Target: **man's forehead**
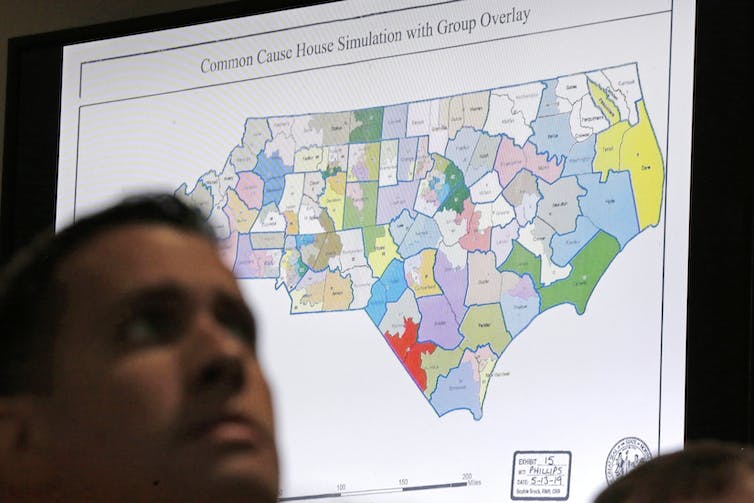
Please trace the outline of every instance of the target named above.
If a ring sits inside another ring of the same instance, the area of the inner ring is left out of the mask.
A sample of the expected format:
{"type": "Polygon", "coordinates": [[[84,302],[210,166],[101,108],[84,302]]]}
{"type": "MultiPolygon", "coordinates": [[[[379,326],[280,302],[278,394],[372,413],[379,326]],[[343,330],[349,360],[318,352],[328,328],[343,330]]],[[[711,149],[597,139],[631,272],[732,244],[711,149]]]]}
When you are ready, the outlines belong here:
{"type": "Polygon", "coordinates": [[[120,226],[103,232],[81,244],[77,250],[61,264],[58,270],[57,279],[68,287],[81,284],[82,288],[95,287],[100,284],[110,289],[116,289],[137,283],[155,281],[187,281],[210,280],[235,284],[235,279],[219,258],[214,242],[199,234],[178,229],[162,224],[145,224],[140,223],[120,226]]]}

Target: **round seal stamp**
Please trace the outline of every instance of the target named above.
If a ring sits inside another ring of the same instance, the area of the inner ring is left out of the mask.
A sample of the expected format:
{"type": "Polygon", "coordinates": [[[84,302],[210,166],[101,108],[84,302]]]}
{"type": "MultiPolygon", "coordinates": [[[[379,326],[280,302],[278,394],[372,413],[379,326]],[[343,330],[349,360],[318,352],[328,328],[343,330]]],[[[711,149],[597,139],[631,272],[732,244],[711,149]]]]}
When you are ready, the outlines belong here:
{"type": "Polygon", "coordinates": [[[638,438],[634,437],[626,437],[617,442],[611,450],[607,458],[605,468],[605,473],[608,484],[625,474],[640,464],[649,460],[652,456],[650,449],[645,442],[638,438]]]}

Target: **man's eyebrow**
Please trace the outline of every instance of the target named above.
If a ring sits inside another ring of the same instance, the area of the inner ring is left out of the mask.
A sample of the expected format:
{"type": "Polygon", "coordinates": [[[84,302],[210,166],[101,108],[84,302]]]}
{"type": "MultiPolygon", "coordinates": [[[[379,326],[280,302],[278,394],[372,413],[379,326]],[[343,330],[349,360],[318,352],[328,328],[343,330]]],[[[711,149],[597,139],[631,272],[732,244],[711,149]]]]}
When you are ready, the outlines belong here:
{"type": "Polygon", "coordinates": [[[254,314],[249,305],[243,297],[243,296],[220,290],[215,293],[215,304],[224,307],[229,307],[240,312],[237,314],[243,314],[251,323],[255,324],[256,320],[254,314]]]}
{"type": "Polygon", "coordinates": [[[158,284],[141,287],[125,293],[120,300],[120,302],[129,305],[147,303],[164,300],[187,300],[190,296],[186,289],[179,284],[174,282],[167,282],[158,284]]]}
{"type": "MultiPolygon", "coordinates": [[[[132,305],[147,304],[155,302],[166,301],[189,302],[192,298],[192,294],[189,288],[179,282],[171,281],[161,283],[142,286],[124,294],[119,302],[128,305],[132,305]]],[[[241,294],[218,287],[209,287],[205,291],[211,298],[210,302],[216,304],[242,309],[247,312],[253,320],[253,315],[246,301],[241,294]]]]}

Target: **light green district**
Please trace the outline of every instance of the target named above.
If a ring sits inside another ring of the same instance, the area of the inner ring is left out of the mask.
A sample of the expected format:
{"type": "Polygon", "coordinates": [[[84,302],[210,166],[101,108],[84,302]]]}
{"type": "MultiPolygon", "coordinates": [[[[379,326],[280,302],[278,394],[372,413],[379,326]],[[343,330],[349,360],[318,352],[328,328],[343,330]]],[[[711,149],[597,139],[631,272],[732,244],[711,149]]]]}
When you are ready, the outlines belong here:
{"type": "Polygon", "coordinates": [[[465,338],[462,345],[473,350],[482,345],[490,344],[492,351],[499,356],[511,341],[511,336],[505,325],[501,306],[499,303],[473,306],[469,308],[461,324],[460,329],[465,338]]]}

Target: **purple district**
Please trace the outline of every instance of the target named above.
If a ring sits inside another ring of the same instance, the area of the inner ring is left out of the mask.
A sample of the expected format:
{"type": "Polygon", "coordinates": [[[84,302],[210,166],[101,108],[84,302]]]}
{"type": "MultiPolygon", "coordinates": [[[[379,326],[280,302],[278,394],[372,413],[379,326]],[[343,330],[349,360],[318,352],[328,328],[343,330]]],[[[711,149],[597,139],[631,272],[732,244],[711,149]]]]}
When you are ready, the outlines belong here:
{"type": "Polygon", "coordinates": [[[401,138],[399,141],[398,166],[398,171],[397,176],[399,181],[407,181],[413,179],[412,167],[416,159],[417,151],[418,137],[410,137],[408,138],[401,138]]]}
{"type": "Polygon", "coordinates": [[[401,182],[396,185],[380,187],[378,193],[377,220],[378,225],[389,223],[397,217],[403,209],[409,209],[413,208],[420,181],[417,180],[412,182],[401,182]]]}
{"type": "Polygon", "coordinates": [[[251,259],[254,255],[254,251],[251,245],[249,234],[243,234],[239,236],[236,254],[236,261],[234,265],[233,271],[238,277],[243,278],[256,277],[258,268],[256,263],[251,259]]]}
{"type": "Polygon", "coordinates": [[[234,274],[240,278],[262,278],[277,277],[279,273],[279,255],[276,256],[275,251],[271,250],[263,250],[253,249],[248,234],[242,234],[239,237],[235,263],[233,269],[234,274]]]}
{"type": "Polygon", "coordinates": [[[355,178],[359,181],[369,181],[369,171],[366,165],[360,163],[352,166],[352,171],[355,178]]]}
{"type": "Polygon", "coordinates": [[[436,283],[440,286],[449,303],[451,309],[457,320],[462,320],[467,308],[464,303],[468,285],[468,280],[467,267],[455,267],[448,259],[442,249],[438,249],[434,269],[435,279],[436,283]]]}
{"type": "Polygon", "coordinates": [[[418,341],[423,342],[430,341],[445,349],[453,349],[459,345],[463,338],[459,331],[459,325],[454,316],[450,308],[448,301],[444,295],[436,295],[416,299],[421,315],[421,321],[418,333],[418,341]]]}
{"type": "Polygon", "coordinates": [[[517,285],[507,292],[510,296],[519,298],[524,299],[528,299],[537,295],[537,293],[535,289],[530,276],[528,275],[524,275],[517,285]]]}
{"type": "Polygon", "coordinates": [[[407,104],[398,105],[384,108],[383,119],[383,124],[382,139],[390,139],[401,138],[405,136],[406,128],[406,122],[408,106],[407,104]]]}

